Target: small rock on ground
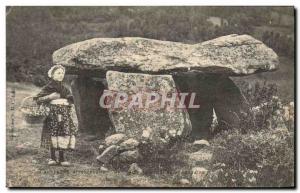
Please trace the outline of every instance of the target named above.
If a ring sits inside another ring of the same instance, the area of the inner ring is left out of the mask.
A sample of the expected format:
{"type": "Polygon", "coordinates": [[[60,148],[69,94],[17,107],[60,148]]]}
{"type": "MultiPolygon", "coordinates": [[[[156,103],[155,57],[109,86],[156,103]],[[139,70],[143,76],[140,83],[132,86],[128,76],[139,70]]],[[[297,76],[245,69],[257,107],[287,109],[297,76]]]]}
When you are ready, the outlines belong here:
{"type": "Polygon", "coordinates": [[[187,179],[180,179],[179,182],[179,184],[184,185],[190,185],[190,181],[187,179]]]}
{"type": "Polygon", "coordinates": [[[196,140],[195,142],[194,140],[193,146],[195,146],[201,148],[205,147],[206,146],[210,146],[209,142],[206,140],[196,140]]]}
{"type": "Polygon", "coordinates": [[[121,153],[119,156],[119,160],[123,162],[135,162],[139,159],[140,155],[139,151],[137,150],[129,150],[131,151],[126,151],[121,153]]]}
{"type": "Polygon", "coordinates": [[[101,171],[105,172],[109,171],[108,170],[106,167],[102,166],[100,168],[101,171]]]}
{"type": "Polygon", "coordinates": [[[97,160],[103,163],[108,163],[114,156],[118,154],[118,147],[115,145],[113,145],[109,147],[104,150],[103,153],[96,158],[97,160]]]}
{"type": "Polygon", "coordinates": [[[137,163],[134,163],[130,165],[128,172],[130,174],[139,174],[139,175],[143,173],[143,170],[139,167],[137,163]]]}
{"type": "Polygon", "coordinates": [[[110,136],[108,136],[105,140],[105,144],[108,146],[115,145],[120,143],[125,140],[125,136],[126,137],[124,134],[118,133],[120,134],[114,134],[110,136]]]}
{"type": "Polygon", "coordinates": [[[135,148],[139,145],[139,142],[136,140],[132,138],[129,139],[125,141],[120,144],[120,149],[125,150],[131,150],[135,148]]]}

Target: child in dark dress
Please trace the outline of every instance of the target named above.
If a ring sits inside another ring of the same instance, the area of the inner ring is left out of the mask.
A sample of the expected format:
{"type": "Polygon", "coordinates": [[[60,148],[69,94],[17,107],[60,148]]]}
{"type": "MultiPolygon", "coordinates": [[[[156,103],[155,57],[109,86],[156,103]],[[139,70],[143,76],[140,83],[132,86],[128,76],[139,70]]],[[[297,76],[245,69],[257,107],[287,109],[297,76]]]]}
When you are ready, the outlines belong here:
{"type": "Polygon", "coordinates": [[[65,72],[65,68],[60,65],[55,65],[48,71],[48,75],[52,80],[48,84],[44,86],[40,92],[36,95],[35,100],[40,104],[42,103],[50,109],[49,113],[44,121],[41,140],[41,147],[45,148],[50,149],[50,160],[47,165],[55,165],[70,166],[70,163],[65,160],[64,153],[67,150],[73,150],[75,147],[75,136],[77,133],[77,127],[74,123],[71,114],[74,107],[73,102],[73,98],[70,92],[67,88],[62,82],[64,78],[65,72]],[[57,161],[55,153],[57,150],[59,153],[59,158],[57,161]]]}

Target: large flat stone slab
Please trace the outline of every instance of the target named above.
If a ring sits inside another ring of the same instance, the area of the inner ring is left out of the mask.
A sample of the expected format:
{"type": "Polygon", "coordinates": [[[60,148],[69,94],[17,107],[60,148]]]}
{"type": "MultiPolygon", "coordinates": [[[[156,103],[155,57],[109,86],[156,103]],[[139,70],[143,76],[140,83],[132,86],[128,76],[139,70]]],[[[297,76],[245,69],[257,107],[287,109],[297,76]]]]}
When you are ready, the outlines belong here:
{"type": "Polygon", "coordinates": [[[88,70],[94,72],[102,72],[102,74],[109,70],[114,70],[126,72],[140,72],[156,74],[163,74],[177,72],[184,72],[192,70],[210,73],[215,73],[226,74],[232,76],[238,76],[247,75],[263,71],[269,71],[277,69],[279,63],[278,58],[275,52],[260,41],[248,35],[239,35],[234,34],[223,36],[212,40],[193,45],[167,41],[163,41],[136,37],[114,38],[96,38],[72,44],[64,47],[58,50],[53,53],[53,63],[64,65],[69,73],[78,73],[83,70],[88,70]]]}

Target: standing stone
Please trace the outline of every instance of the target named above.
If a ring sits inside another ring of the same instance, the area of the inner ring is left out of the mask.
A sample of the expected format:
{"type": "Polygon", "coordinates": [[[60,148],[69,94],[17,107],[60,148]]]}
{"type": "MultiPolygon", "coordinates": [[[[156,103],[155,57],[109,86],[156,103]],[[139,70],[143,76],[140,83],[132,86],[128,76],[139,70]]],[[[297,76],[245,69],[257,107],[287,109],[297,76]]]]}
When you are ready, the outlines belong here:
{"type": "Polygon", "coordinates": [[[187,92],[191,93],[194,92],[196,93],[196,97],[195,101],[201,106],[197,109],[188,109],[189,114],[191,119],[193,129],[191,135],[193,137],[196,139],[206,139],[212,137],[212,133],[210,130],[211,125],[213,121],[213,110],[215,111],[220,128],[228,128],[235,127],[239,126],[240,120],[240,111],[247,112],[248,110],[248,105],[246,100],[239,89],[230,78],[226,76],[222,76],[214,74],[196,73],[181,73],[173,76],[176,84],[180,92],[187,92]]]}
{"type": "Polygon", "coordinates": [[[229,77],[223,77],[217,82],[216,86],[215,95],[214,106],[213,106],[217,117],[220,128],[230,129],[231,128],[239,128],[242,117],[241,112],[248,112],[250,107],[249,106],[247,101],[241,91],[229,77]]]}
{"type": "MultiPolygon", "coordinates": [[[[191,124],[187,112],[182,109],[169,110],[167,106],[160,108],[161,100],[158,101],[148,108],[128,108],[130,101],[128,103],[117,109],[110,108],[109,111],[110,117],[117,133],[124,133],[126,136],[134,138],[140,141],[147,139],[151,141],[154,145],[159,144],[163,141],[169,141],[170,138],[187,136],[191,130],[191,124]]],[[[112,71],[108,71],[107,76],[108,88],[112,91],[116,91],[129,93],[129,99],[132,94],[142,93],[142,99],[145,99],[146,92],[153,91],[157,93],[177,93],[175,83],[170,75],[152,75],[129,73],[124,73],[112,71]]],[[[144,100],[143,104],[145,104],[144,100]]]]}
{"type": "Polygon", "coordinates": [[[71,84],[72,93],[74,97],[75,106],[79,123],[79,129],[83,131],[89,132],[94,134],[97,133],[101,136],[104,137],[105,132],[107,131],[110,125],[110,122],[107,110],[100,107],[99,103],[99,99],[105,87],[100,81],[94,81],[93,79],[86,77],[80,76],[73,80],[71,84]]]}

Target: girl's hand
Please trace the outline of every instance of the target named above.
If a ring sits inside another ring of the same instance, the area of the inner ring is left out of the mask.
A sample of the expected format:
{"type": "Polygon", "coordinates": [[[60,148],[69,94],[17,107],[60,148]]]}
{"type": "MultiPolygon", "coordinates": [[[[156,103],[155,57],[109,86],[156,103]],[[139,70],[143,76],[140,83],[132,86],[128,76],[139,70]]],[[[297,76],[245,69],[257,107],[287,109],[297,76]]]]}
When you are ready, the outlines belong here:
{"type": "Polygon", "coordinates": [[[66,100],[68,99],[61,98],[59,99],[55,99],[50,101],[50,104],[57,105],[69,105],[68,101],[66,100]]]}
{"type": "Polygon", "coordinates": [[[37,101],[39,103],[47,102],[52,100],[59,99],[60,98],[60,94],[55,92],[54,93],[47,95],[46,96],[37,98],[36,102],[37,101]]]}

